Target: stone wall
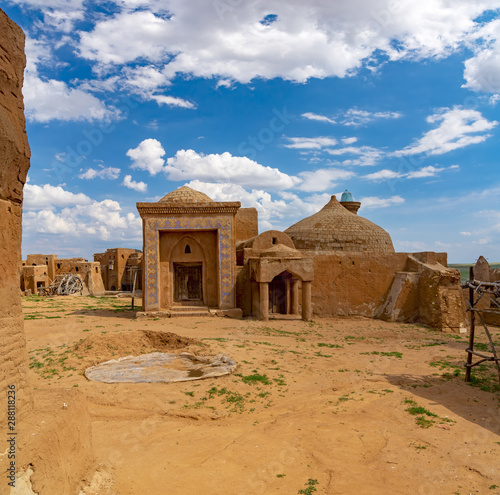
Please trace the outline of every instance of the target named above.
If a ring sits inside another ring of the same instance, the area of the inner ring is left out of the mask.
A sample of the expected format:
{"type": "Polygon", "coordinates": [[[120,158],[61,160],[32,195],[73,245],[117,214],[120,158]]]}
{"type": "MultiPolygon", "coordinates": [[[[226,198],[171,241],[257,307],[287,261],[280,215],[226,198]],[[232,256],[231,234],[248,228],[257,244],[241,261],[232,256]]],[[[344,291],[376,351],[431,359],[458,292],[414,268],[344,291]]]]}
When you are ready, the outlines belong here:
{"type": "MultiPolygon", "coordinates": [[[[18,434],[16,448],[15,469],[17,477],[30,468],[33,472],[31,479],[33,492],[42,495],[65,495],[77,493],[83,478],[94,466],[89,415],[84,397],[76,391],[66,390],[37,391],[35,401],[27,379],[27,357],[19,283],[19,269],[21,265],[21,224],[23,189],[29,165],[30,153],[26,134],[21,90],[25,63],[24,50],[24,33],[0,9],[0,274],[0,345],[2,356],[0,363],[0,428],[4,433],[0,441],[0,452],[5,453],[8,449],[7,440],[7,388],[15,385],[16,397],[16,429],[18,434]],[[73,408],[62,409],[62,402],[73,404],[73,408]]],[[[12,463],[5,454],[0,456],[0,470],[2,474],[0,494],[21,493],[19,484],[11,491],[7,483],[7,462],[12,463]]]]}
{"type": "MultiPolygon", "coordinates": [[[[0,347],[2,351],[0,382],[0,402],[2,431],[6,432],[7,390],[8,385],[15,385],[17,392],[17,419],[21,420],[32,409],[32,397],[26,386],[27,360],[19,284],[19,268],[21,264],[21,228],[23,189],[29,167],[30,152],[25,127],[23,100],[21,92],[25,62],[24,49],[24,33],[0,9],[0,274],[0,347]]],[[[6,435],[2,435],[0,446],[0,452],[6,452],[6,435]]]]}

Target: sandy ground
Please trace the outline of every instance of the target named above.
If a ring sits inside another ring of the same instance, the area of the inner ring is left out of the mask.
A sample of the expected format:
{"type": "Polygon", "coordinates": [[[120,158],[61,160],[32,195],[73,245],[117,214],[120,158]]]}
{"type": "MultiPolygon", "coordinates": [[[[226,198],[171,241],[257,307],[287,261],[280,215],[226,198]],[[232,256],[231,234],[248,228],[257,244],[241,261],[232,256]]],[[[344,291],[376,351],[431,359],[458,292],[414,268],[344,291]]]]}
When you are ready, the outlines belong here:
{"type": "MultiPolygon", "coordinates": [[[[316,319],[309,324],[296,319],[265,322],[222,318],[182,318],[134,321],[129,299],[77,297],[61,297],[52,299],[24,298],[25,324],[30,362],[30,383],[34,388],[77,387],[86,396],[92,417],[93,445],[100,470],[83,493],[104,495],[251,494],[500,494],[500,394],[495,367],[489,363],[477,370],[475,387],[463,382],[463,364],[467,335],[447,335],[418,325],[396,324],[361,318],[316,319]],[[172,348],[213,355],[223,351],[239,363],[233,375],[190,382],[163,384],[107,384],[88,381],[82,373],[86,367],[112,358],[172,348]],[[194,341],[179,340],[177,346],[156,332],[170,332],[194,341]]],[[[500,346],[500,331],[494,328],[494,338],[500,346]]],[[[479,342],[486,342],[484,332],[479,330],[479,342]]]]}

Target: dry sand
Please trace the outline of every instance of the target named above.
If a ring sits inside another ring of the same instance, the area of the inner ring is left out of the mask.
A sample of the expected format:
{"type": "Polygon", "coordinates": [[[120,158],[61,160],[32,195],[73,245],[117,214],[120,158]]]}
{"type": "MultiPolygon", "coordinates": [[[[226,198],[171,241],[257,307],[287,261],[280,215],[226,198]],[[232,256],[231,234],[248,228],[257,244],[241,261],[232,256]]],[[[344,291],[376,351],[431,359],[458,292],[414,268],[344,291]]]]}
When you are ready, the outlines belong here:
{"type": "MultiPolygon", "coordinates": [[[[268,494],[500,494],[500,395],[495,367],[488,363],[476,374],[483,389],[463,383],[466,335],[448,335],[417,325],[389,323],[361,318],[326,318],[307,323],[297,320],[257,321],[220,318],[182,318],[135,321],[127,299],[60,297],[51,299],[25,298],[24,303],[32,388],[77,388],[86,396],[92,419],[93,443],[99,469],[92,480],[88,480],[82,493],[103,495],[268,494]],[[85,368],[108,359],[158,350],[179,352],[186,350],[208,354],[227,353],[239,363],[234,375],[191,382],[160,384],[107,384],[88,381],[82,374],[85,368]],[[426,412],[410,415],[409,407],[423,407],[426,412]],[[187,340],[158,333],[169,332],[187,340]]],[[[500,345],[500,330],[494,329],[495,340],[500,345]]],[[[483,332],[479,330],[479,341],[485,343],[483,332]]]]}

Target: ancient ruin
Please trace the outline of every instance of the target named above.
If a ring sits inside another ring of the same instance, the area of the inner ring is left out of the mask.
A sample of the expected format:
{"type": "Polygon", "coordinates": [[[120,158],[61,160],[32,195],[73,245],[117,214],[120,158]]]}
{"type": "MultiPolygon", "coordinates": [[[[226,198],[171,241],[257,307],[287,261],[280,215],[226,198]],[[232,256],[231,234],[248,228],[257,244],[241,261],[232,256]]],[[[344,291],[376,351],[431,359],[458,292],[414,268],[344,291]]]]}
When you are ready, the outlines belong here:
{"type": "Polygon", "coordinates": [[[263,320],[290,315],[300,315],[306,321],[314,316],[357,315],[394,321],[421,322],[445,331],[462,332],[464,327],[464,307],[458,270],[447,268],[446,253],[396,253],[389,234],[385,230],[357,214],[360,205],[347,190],[339,203],[334,195],[321,211],[296,223],[284,232],[270,231],[258,234],[256,209],[242,208],[240,202],[215,202],[205,194],[185,186],[168,194],[156,203],[137,203],[143,221],[144,247],[143,312],[170,315],[213,310],[213,314],[257,317],[263,320]]]}
{"type": "Polygon", "coordinates": [[[103,295],[105,290],[101,273],[101,265],[97,262],[89,262],[83,258],[58,259],[57,255],[29,254],[26,260],[22,261],[20,287],[23,292],[35,295],[39,294],[41,289],[48,288],[52,283],[54,285],[63,280],[66,275],[71,274],[76,275],[81,279],[83,287],[82,293],[88,295],[103,295]]]}

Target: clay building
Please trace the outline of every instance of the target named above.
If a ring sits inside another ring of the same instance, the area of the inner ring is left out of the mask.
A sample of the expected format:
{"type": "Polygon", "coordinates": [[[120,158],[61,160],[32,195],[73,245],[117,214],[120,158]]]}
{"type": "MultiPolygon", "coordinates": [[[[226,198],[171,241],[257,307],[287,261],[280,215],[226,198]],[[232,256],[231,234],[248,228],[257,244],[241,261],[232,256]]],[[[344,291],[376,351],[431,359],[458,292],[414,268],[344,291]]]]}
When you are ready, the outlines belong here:
{"type": "Polygon", "coordinates": [[[241,208],[240,202],[215,202],[205,194],[185,186],[168,194],[156,203],[137,203],[143,221],[144,253],[143,290],[143,311],[174,315],[187,313],[198,306],[198,313],[228,314],[257,317],[261,319],[299,315],[307,321],[313,316],[356,315],[395,321],[420,322],[438,328],[455,332],[462,331],[464,309],[458,270],[447,268],[447,253],[396,253],[390,236],[385,230],[357,214],[361,203],[354,200],[347,190],[338,202],[335,196],[317,213],[298,222],[282,232],[270,231],[259,234],[257,211],[253,208],[241,208]]]}
{"type": "Polygon", "coordinates": [[[94,262],[89,262],[83,258],[76,258],[58,259],[56,255],[30,254],[21,262],[20,279],[20,285],[21,291],[35,295],[39,293],[40,288],[50,286],[54,281],[59,280],[66,274],[72,274],[79,275],[83,283],[84,290],[84,294],[97,295],[102,295],[105,289],[102,280],[100,263],[94,262]]]}
{"type": "Polygon", "coordinates": [[[100,263],[101,272],[104,286],[106,291],[131,291],[133,286],[134,278],[136,279],[136,289],[142,289],[142,252],[136,249],[122,248],[115,248],[111,249],[107,249],[105,253],[94,253],[94,261],[100,263]]]}

